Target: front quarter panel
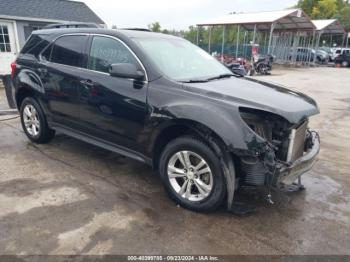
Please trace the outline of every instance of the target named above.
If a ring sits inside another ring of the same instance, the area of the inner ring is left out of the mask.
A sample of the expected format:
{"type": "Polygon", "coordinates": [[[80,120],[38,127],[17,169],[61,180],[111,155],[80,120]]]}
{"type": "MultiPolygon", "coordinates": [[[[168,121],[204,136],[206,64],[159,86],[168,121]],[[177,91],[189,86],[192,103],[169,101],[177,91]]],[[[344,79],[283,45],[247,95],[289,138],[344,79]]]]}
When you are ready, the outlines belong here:
{"type": "Polygon", "coordinates": [[[150,122],[156,132],[160,132],[171,125],[181,122],[185,122],[198,123],[208,128],[220,137],[229,151],[255,151],[260,143],[264,143],[263,139],[259,137],[247,126],[245,122],[241,119],[238,106],[221,103],[202,94],[198,94],[188,91],[183,85],[174,83],[168,84],[164,79],[150,84],[149,90],[148,101],[151,111],[150,118],[150,122]]]}

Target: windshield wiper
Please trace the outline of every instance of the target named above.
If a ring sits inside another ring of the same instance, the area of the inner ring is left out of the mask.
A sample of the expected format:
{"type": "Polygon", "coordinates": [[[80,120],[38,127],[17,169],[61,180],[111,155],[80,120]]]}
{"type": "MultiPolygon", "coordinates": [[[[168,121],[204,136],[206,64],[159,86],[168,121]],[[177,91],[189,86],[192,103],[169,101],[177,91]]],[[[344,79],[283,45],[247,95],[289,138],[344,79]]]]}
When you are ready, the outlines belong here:
{"type": "Polygon", "coordinates": [[[213,77],[206,79],[208,81],[214,80],[218,79],[229,78],[233,76],[237,76],[234,74],[229,73],[227,74],[223,74],[213,77]]]}
{"type": "Polygon", "coordinates": [[[223,74],[213,77],[205,79],[193,79],[181,81],[179,82],[186,83],[203,83],[218,79],[229,78],[233,76],[237,76],[236,74],[230,73],[226,73],[228,74],[223,74]]]}
{"type": "Polygon", "coordinates": [[[188,80],[181,81],[179,82],[186,83],[202,83],[209,82],[209,80],[205,79],[192,79],[188,80]]]}

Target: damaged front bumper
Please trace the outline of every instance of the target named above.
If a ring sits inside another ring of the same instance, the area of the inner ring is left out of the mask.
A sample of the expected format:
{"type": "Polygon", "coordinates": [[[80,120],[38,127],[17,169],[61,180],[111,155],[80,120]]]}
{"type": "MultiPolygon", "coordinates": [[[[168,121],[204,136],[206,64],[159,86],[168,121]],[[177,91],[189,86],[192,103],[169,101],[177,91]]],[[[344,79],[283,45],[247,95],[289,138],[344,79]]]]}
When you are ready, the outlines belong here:
{"type": "Polygon", "coordinates": [[[276,167],[277,173],[276,186],[279,188],[287,185],[291,185],[299,178],[305,173],[311,169],[316,161],[316,158],[320,150],[320,138],[317,132],[311,132],[309,138],[311,147],[305,152],[303,156],[291,163],[278,163],[276,167]]]}

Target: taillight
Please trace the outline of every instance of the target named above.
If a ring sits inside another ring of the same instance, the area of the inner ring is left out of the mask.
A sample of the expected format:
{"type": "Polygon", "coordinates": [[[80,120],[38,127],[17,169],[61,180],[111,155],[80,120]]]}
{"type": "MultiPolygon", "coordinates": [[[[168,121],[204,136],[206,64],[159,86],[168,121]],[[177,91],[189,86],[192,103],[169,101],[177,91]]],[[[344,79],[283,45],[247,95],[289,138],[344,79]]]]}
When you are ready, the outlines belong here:
{"type": "Polygon", "coordinates": [[[14,79],[14,76],[16,68],[16,63],[14,62],[12,63],[11,64],[11,79],[14,79]]]}

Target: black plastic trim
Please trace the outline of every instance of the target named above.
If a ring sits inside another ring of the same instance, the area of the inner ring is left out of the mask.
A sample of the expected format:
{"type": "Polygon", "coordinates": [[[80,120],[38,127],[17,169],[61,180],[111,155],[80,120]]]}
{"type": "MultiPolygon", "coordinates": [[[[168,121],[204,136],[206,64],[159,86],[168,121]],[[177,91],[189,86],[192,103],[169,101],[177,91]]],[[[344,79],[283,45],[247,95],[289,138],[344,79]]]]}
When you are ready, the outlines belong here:
{"type": "Polygon", "coordinates": [[[149,158],[140,153],[131,150],[126,148],[109,142],[95,137],[82,132],[78,131],[74,129],[68,128],[64,126],[57,123],[51,122],[49,124],[50,128],[69,136],[85,142],[105,149],[119,154],[150,165],[152,165],[152,159],[149,158]]]}

